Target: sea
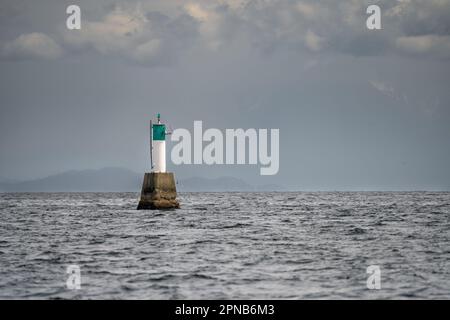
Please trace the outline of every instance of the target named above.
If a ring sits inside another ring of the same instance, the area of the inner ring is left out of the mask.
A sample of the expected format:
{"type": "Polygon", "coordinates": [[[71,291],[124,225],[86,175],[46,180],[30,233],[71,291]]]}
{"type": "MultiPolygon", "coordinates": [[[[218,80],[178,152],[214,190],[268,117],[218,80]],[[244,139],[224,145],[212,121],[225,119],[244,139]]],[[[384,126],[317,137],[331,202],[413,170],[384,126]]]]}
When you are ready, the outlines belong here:
{"type": "Polygon", "coordinates": [[[254,192],[178,193],[181,209],[167,211],[151,210],[136,211],[139,193],[0,193],[0,299],[450,299],[450,192],[254,192]]]}

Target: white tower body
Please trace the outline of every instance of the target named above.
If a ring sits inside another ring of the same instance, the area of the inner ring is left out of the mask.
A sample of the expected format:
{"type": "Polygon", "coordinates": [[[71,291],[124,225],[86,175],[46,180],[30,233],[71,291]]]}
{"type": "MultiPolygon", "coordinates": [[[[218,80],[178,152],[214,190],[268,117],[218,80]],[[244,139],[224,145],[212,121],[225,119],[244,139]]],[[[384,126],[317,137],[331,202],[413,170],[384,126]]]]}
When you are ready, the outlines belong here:
{"type": "Polygon", "coordinates": [[[166,172],[166,145],[164,140],[154,140],[153,143],[153,162],[154,160],[153,172],[158,172],[162,173],[166,172]]]}
{"type": "Polygon", "coordinates": [[[166,173],[166,147],[165,140],[167,132],[166,131],[166,125],[160,122],[160,115],[158,112],[157,119],[157,123],[153,124],[150,120],[150,132],[151,150],[150,154],[152,163],[151,162],[152,171],[156,173],[166,173]]]}

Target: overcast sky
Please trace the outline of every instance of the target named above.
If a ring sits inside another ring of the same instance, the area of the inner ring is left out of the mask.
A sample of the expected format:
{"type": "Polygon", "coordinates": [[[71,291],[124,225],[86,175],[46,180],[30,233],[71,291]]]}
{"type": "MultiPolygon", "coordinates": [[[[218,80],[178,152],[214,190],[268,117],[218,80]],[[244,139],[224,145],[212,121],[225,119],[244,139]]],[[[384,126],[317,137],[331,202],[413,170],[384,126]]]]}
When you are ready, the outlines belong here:
{"type": "Polygon", "coordinates": [[[215,177],[223,175],[240,177],[253,184],[275,183],[302,190],[450,190],[450,0],[328,1],[210,1],[161,0],[157,1],[41,1],[1,0],[0,6],[0,177],[26,179],[46,176],[68,170],[121,166],[141,173],[149,169],[148,148],[148,119],[158,112],[173,127],[192,129],[194,120],[203,120],[204,128],[280,128],[280,170],[276,176],[259,176],[259,166],[175,166],[168,161],[169,169],[175,171],[178,178],[194,176],[215,177]],[[378,4],[382,11],[382,30],[366,30],[366,9],[369,4],[378,4]],[[82,11],[81,30],[67,30],[66,25],[66,6],[77,3],[82,11]]]}

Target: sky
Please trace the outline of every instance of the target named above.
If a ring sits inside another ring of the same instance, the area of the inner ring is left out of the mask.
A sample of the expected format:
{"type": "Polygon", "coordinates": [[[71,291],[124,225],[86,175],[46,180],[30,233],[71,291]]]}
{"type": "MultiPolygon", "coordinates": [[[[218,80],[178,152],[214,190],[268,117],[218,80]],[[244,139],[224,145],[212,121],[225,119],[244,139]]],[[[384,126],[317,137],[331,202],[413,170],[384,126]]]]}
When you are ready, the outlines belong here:
{"type": "MultiPolygon", "coordinates": [[[[164,121],[172,128],[185,128],[193,132],[193,120],[203,120],[203,128],[278,128],[280,132],[280,169],[276,176],[260,176],[259,165],[175,165],[168,161],[168,167],[178,178],[234,176],[253,184],[276,184],[296,190],[450,190],[450,0],[409,0],[277,1],[249,0],[195,1],[167,0],[151,1],[1,0],[0,5],[0,178],[5,179],[33,179],[70,170],[94,169],[115,166],[142,172],[149,170],[148,143],[148,120],[160,112],[164,121]],[[381,7],[381,30],[366,29],[367,7],[373,3],[381,7]],[[79,5],[81,10],[81,30],[68,30],[66,8],[72,4],[79,5]]],[[[174,144],[168,141],[168,153],[174,144]]]]}

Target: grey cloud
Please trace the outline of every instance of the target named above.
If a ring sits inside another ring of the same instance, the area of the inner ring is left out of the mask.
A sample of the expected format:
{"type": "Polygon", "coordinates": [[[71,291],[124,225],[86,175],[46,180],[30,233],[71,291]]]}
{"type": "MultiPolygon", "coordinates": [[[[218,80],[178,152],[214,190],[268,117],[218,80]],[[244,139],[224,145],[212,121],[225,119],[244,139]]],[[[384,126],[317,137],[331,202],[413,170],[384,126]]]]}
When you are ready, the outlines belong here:
{"type": "Polygon", "coordinates": [[[418,56],[425,54],[431,55],[438,58],[450,58],[450,36],[426,35],[416,36],[400,37],[396,39],[396,46],[402,51],[408,54],[418,56]]]}
{"type": "Polygon", "coordinates": [[[399,20],[400,30],[407,36],[436,35],[450,35],[450,0],[430,0],[426,1],[414,0],[409,0],[407,1],[400,1],[387,12],[388,16],[399,20]]]}
{"type": "Polygon", "coordinates": [[[396,1],[386,0],[373,2],[367,1],[348,0],[335,2],[323,1],[263,2],[253,2],[242,9],[233,12],[241,21],[240,32],[246,32],[250,43],[257,43],[260,47],[281,48],[288,46],[302,50],[327,53],[339,52],[356,56],[366,56],[388,54],[404,55],[408,50],[399,38],[421,35],[426,35],[432,39],[430,46],[424,46],[415,54],[429,57],[444,56],[450,54],[443,36],[447,35],[450,29],[450,0],[415,1],[411,0],[396,1]],[[382,22],[383,30],[372,31],[366,29],[365,23],[367,18],[366,9],[368,5],[376,3],[381,6],[382,14],[382,22]]]}
{"type": "MultiPolygon", "coordinates": [[[[89,2],[79,1],[83,13],[82,30],[76,31],[62,29],[58,19],[59,27],[52,26],[61,33],[54,40],[70,52],[91,50],[104,56],[120,57],[150,65],[171,63],[193,48],[211,54],[233,45],[265,52],[288,49],[314,53],[333,54],[337,52],[358,56],[393,54],[402,55],[406,54],[434,58],[447,58],[450,54],[446,38],[450,33],[450,0],[432,0],[428,1],[410,0],[395,1],[389,0],[374,1],[382,8],[382,19],[383,31],[368,31],[365,26],[367,5],[375,3],[369,0],[321,1],[306,0],[298,1],[249,1],[245,0],[221,1],[191,1],[167,0],[163,2],[119,1],[114,2],[104,1],[100,6],[102,10],[89,2]]],[[[4,7],[17,14],[20,6],[4,7]]]]}
{"type": "Polygon", "coordinates": [[[117,6],[100,19],[93,21],[83,21],[81,30],[73,31],[66,29],[63,33],[64,43],[74,49],[89,48],[105,56],[120,56],[140,63],[152,65],[157,64],[165,64],[176,58],[177,53],[182,52],[188,48],[196,34],[194,21],[183,15],[172,18],[159,12],[151,11],[147,12],[141,6],[117,6]]]}
{"type": "Polygon", "coordinates": [[[389,98],[396,102],[396,107],[406,107],[410,111],[419,112],[428,116],[432,116],[436,113],[440,106],[440,101],[439,97],[435,96],[423,96],[411,98],[407,93],[400,90],[396,88],[391,84],[385,81],[375,80],[370,80],[369,83],[374,89],[382,95],[389,98]]]}
{"type": "Polygon", "coordinates": [[[33,32],[35,33],[24,34],[20,36],[14,40],[5,44],[3,48],[3,55],[7,57],[15,58],[19,59],[22,58],[26,59],[30,58],[47,59],[54,59],[60,57],[62,54],[62,50],[60,46],[50,37],[45,34],[41,33],[33,32]]]}
{"type": "Polygon", "coordinates": [[[381,81],[379,81],[373,80],[368,82],[377,90],[381,93],[390,97],[394,97],[395,93],[395,91],[393,87],[381,81]]]}
{"type": "Polygon", "coordinates": [[[384,34],[371,33],[370,31],[366,31],[358,34],[355,33],[352,37],[345,37],[345,35],[340,36],[333,40],[334,49],[335,49],[339,52],[350,54],[354,56],[371,56],[380,55],[385,53],[389,51],[392,43],[392,39],[391,39],[384,34]]]}

